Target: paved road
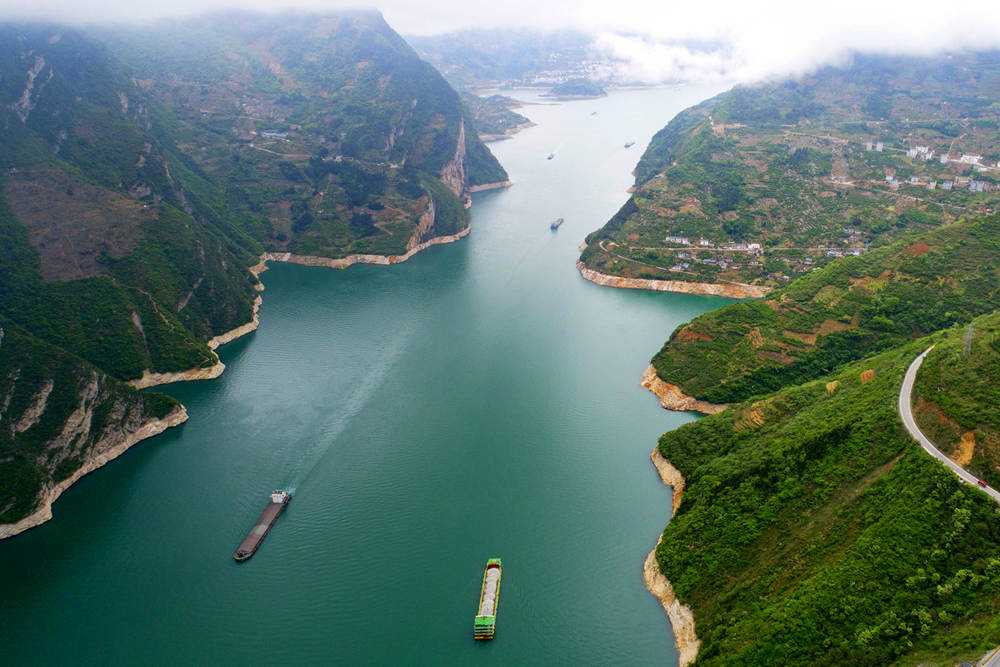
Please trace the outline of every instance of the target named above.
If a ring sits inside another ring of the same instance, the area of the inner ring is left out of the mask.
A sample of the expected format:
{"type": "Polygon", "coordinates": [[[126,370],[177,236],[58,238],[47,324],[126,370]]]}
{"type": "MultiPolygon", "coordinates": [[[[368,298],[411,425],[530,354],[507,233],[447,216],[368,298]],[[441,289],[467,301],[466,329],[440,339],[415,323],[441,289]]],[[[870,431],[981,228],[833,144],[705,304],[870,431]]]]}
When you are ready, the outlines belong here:
{"type": "MultiPolygon", "coordinates": [[[[990,487],[983,488],[978,485],[978,478],[964,470],[945,455],[920,431],[914,419],[911,408],[912,404],[912,391],[918,371],[924,359],[934,346],[932,345],[915,359],[908,368],[901,387],[898,400],[898,411],[906,428],[913,438],[918,441],[925,450],[947,466],[964,481],[988,494],[995,501],[1000,503],[1000,493],[990,487]]],[[[978,667],[1000,667],[1000,646],[986,656],[978,663],[978,667]]]]}
{"type": "MultiPolygon", "coordinates": [[[[915,359],[908,368],[901,387],[898,400],[898,411],[905,426],[911,435],[928,453],[936,458],[953,471],[962,480],[986,493],[996,502],[1000,503],[1000,492],[990,487],[983,488],[978,485],[978,478],[959,466],[936,447],[919,429],[914,419],[911,408],[912,402],[912,392],[917,372],[926,356],[934,346],[932,345],[915,359]]],[[[997,656],[996,661],[989,664],[1000,666],[1000,656],[997,656]]]]}

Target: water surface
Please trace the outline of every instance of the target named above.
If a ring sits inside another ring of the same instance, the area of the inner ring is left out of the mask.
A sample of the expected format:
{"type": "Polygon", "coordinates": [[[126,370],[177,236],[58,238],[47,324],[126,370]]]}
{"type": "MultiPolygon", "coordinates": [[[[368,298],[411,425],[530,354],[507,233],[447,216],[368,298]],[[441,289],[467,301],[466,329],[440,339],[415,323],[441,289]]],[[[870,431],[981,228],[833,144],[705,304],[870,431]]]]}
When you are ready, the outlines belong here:
{"type": "Polygon", "coordinates": [[[529,106],[521,110],[538,125],[492,147],[516,183],[511,189],[475,195],[470,236],[458,243],[433,248],[398,266],[354,266],[344,271],[276,265],[262,276],[266,287],[259,331],[220,350],[228,371],[218,380],[167,387],[192,414],[189,423],[131,449],[126,455],[75,485],[54,505],[55,520],[0,545],[0,637],[6,663],[428,664],[672,664],[677,657],[664,613],[642,584],[641,563],[669,518],[670,496],[647,460],[659,434],[694,417],[665,411],[637,383],[650,357],[677,325],[726,302],[721,299],[600,288],[581,279],[574,267],[579,243],[623,204],[635,162],[650,136],[678,111],[717,91],[687,88],[616,92],[600,100],[529,106]],[[493,555],[504,561],[496,641],[476,644],[471,633],[485,559],[493,555]],[[295,497],[255,556],[240,566],[230,556],[277,487],[295,487],[295,497]],[[557,233],[548,229],[556,216],[567,220],[557,233]]]}

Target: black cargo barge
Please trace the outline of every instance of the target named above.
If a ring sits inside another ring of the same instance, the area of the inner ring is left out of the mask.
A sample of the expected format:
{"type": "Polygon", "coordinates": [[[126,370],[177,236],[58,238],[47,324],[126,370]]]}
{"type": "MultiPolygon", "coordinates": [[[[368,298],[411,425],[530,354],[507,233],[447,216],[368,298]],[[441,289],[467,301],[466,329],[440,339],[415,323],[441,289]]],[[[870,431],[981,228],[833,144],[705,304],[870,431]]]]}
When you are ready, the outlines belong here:
{"type": "Polygon", "coordinates": [[[291,497],[289,493],[276,489],[271,495],[270,502],[254,526],[233,555],[234,559],[239,562],[249,559],[256,551],[273,524],[289,501],[291,497]]]}

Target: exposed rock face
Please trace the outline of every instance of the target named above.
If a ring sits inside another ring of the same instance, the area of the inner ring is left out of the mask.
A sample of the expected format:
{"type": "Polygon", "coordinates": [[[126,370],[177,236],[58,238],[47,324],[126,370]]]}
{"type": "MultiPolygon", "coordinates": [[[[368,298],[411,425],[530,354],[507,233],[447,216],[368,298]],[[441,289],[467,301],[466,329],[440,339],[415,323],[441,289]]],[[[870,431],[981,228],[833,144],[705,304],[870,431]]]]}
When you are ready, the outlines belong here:
{"type": "Polygon", "coordinates": [[[451,160],[443,166],[439,175],[440,179],[467,207],[470,202],[468,182],[465,164],[466,153],[464,120],[461,120],[459,128],[459,132],[455,154],[451,160]]]}
{"type": "Polygon", "coordinates": [[[259,309],[262,304],[262,298],[259,294],[255,299],[253,306],[253,313],[251,321],[222,334],[216,336],[211,339],[207,343],[210,349],[214,350],[221,346],[256,330],[259,326],[259,309]]]}
{"type": "MultiPolygon", "coordinates": [[[[0,524],[0,539],[11,537],[43,523],[52,518],[51,506],[61,494],[81,477],[99,468],[122,454],[138,442],[159,434],[168,428],[181,424],[189,418],[183,406],[179,406],[163,419],[155,419],[135,424],[129,424],[121,430],[111,429],[90,451],[82,466],[67,478],[47,488],[43,492],[39,507],[34,513],[13,524],[0,524]]],[[[82,406],[68,423],[61,437],[67,435],[67,429],[72,431],[74,426],[86,422],[89,428],[89,415],[85,414],[86,409],[82,406]]]]}
{"type": "MultiPolygon", "coordinates": [[[[656,559],[655,547],[644,560],[643,577],[647,588],[661,603],[669,619],[679,657],[679,667],[686,667],[695,661],[700,646],[691,609],[678,600],[670,582],[663,574],[656,559]]],[[[673,488],[673,497],[672,506],[675,513],[680,504],[684,486],[684,477],[660,453],[658,448],[654,448],[650,458],[659,473],[663,483],[673,488]]],[[[657,547],[662,539],[662,533],[657,542],[657,547]]]]}
{"type": "Polygon", "coordinates": [[[127,384],[137,389],[143,389],[159,385],[177,382],[211,379],[219,377],[225,369],[225,365],[221,361],[211,366],[191,369],[184,371],[157,373],[152,372],[148,369],[144,370],[141,378],[129,381],[127,384]]]}
{"type": "Polygon", "coordinates": [[[500,181],[471,186],[469,189],[470,194],[471,193],[509,187],[514,184],[509,180],[500,181]]]}
{"type": "Polygon", "coordinates": [[[650,365],[643,374],[640,384],[658,397],[663,408],[678,411],[695,411],[707,415],[719,413],[726,409],[729,405],[721,404],[715,404],[685,395],[678,386],[664,381],[658,376],[654,367],[650,365]]]}
{"type": "Polygon", "coordinates": [[[588,268],[579,260],[576,266],[584,278],[599,285],[620,288],[684,293],[741,299],[746,298],[760,298],[766,295],[769,291],[768,287],[735,283],[700,283],[681,281],[627,278],[603,274],[588,268]]]}
{"type": "Polygon", "coordinates": [[[420,218],[416,227],[407,244],[407,251],[413,250],[432,229],[435,221],[435,209],[433,199],[428,198],[427,206],[420,218]]]}

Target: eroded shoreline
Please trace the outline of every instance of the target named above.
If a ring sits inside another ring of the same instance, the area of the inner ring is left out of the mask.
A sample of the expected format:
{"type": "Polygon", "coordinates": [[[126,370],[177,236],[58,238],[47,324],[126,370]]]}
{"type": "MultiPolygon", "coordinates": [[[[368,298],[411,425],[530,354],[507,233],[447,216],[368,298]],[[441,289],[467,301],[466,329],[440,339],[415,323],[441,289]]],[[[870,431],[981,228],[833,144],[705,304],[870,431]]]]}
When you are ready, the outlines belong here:
{"type": "Polygon", "coordinates": [[[640,382],[641,386],[645,388],[658,397],[661,406],[666,409],[677,411],[695,411],[705,415],[717,414],[730,407],[726,404],[716,404],[701,400],[687,395],[676,385],[666,382],[659,377],[654,366],[650,364],[643,374],[640,382]]]}
{"type": "Polygon", "coordinates": [[[582,277],[591,282],[604,286],[627,289],[640,289],[654,291],[683,293],[710,296],[719,296],[736,299],[753,298],[762,298],[769,292],[768,288],[761,286],[738,283],[703,283],[682,281],[628,278],[600,273],[586,267],[583,262],[578,260],[576,265],[582,277]]]}
{"type": "MultiPolygon", "coordinates": [[[[662,540],[662,532],[653,549],[646,557],[643,567],[643,578],[648,591],[659,600],[669,619],[677,650],[680,667],[686,667],[696,660],[701,640],[697,637],[693,613],[690,608],[679,601],[670,582],[662,572],[656,558],[656,549],[662,540]]],[[[651,462],[658,472],[662,482],[673,489],[672,498],[672,513],[675,513],[680,504],[685,484],[684,476],[660,454],[658,446],[650,454],[651,462]]]]}
{"type": "Polygon", "coordinates": [[[0,540],[12,537],[44,523],[52,518],[52,504],[60,497],[62,493],[83,476],[100,468],[121,455],[137,443],[157,435],[188,420],[188,415],[184,406],[178,405],[165,417],[148,421],[130,433],[117,432],[114,436],[105,439],[102,443],[109,443],[105,449],[101,449],[100,444],[93,449],[98,452],[87,458],[82,466],[67,478],[44,490],[38,508],[30,515],[13,524],[0,524],[0,540]]]}

